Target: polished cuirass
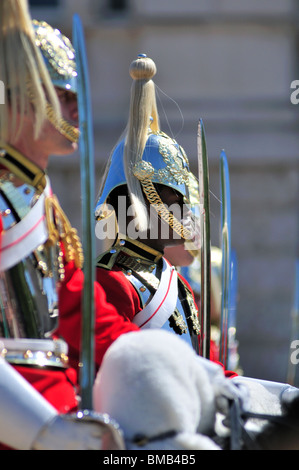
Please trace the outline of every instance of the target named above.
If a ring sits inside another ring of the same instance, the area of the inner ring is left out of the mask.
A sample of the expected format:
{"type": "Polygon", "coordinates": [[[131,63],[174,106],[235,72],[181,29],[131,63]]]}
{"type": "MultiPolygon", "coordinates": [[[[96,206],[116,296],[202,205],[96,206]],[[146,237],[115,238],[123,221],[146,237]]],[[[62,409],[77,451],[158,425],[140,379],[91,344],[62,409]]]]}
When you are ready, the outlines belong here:
{"type": "Polygon", "coordinates": [[[49,180],[44,172],[14,149],[0,150],[0,211],[2,228],[1,237],[0,266],[0,354],[10,362],[17,364],[57,365],[65,367],[66,349],[64,343],[52,341],[52,334],[57,329],[59,316],[58,299],[59,284],[64,278],[64,268],[66,262],[74,260],[77,267],[81,267],[83,262],[82,247],[75,229],[73,229],[52,192],[49,180]]]}
{"type": "Polygon", "coordinates": [[[15,238],[13,232],[21,222],[30,217],[30,213],[41,196],[32,186],[15,183],[5,179],[0,179],[0,206],[4,238],[7,243],[2,246],[3,255],[0,260],[0,296],[1,300],[0,311],[0,336],[6,338],[31,338],[39,339],[49,337],[57,327],[58,311],[57,287],[59,280],[59,260],[62,256],[58,243],[52,246],[47,246],[46,242],[35,247],[35,242],[27,242],[26,234],[30,231],[38,240],[38,234],[42,229],[39,225],[39,220],[33,220],[28,225],[24,224],[24,229],[15,238]]]}

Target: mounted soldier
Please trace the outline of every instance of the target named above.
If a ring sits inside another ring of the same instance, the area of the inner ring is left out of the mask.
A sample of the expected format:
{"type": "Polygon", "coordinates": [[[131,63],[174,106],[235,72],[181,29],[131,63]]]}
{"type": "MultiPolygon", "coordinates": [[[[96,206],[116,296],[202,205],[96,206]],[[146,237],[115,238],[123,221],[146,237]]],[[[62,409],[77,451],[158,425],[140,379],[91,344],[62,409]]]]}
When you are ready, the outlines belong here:
{"type": "Polygon", "coordinates": [[[198,316],[191,289],[163,257],[164,247],[196,243],[199,229],[198,220],[192,212],[191,198],[195,177],[190,171],[188,159],[182,147],[174,140],[161,131],[156,104],[154,85],[152,77],[155,73],[155,64],[151,59],[141,56],[131,64],[130,73],[133,78],[130,115],[125,138],[119,143],[113,152],[107,176],[97,205],[96,216],[99,221],[104,213],[103,208],[108,203],[115,209],[119,232],[111,250],[99,257],[97,262],[99,283],[110,273],[120,273],[118,277],[120,284],[124,281],[130,289],[135,302],[139,304],[140,311],[131,312],[131,321],[137,328],[164,328],[172,330],[190,343],[198,352],[200,328],[198,316]],[[120,206],[122,198],[126,198],[126,214],[131,206],[133,217],[123,217],[120,206]],[[163,299],[163,304],[157,303],[157,298],[163,299]]]}
{"type": "MultiPolygon", "coordinates": [[[[99,238],[105,237],[111,228],[117,227],[111,236],[114,242],[110,249],[98,257],[96,277],[99,284],[104,288],[106,304],[114,306],[114,315],[102,308],[96,316],[95,329],[95,352],[97,368],[101,365],[105,352],[117,337],[124,333],[151,328],[162,328],[177,334],[189,343],[198,354],[200,349],[200,322],[192,291],[189,285],[163,255],[165,246],[184,246],[192,253],[197,254],[200,248],[198,207],[193,203],[199,199],[193,193],[198,190],[197,180],[190,170],[188,159],[182,147],[160,129],[153,78],[157,68],[151,59],[142,54],[130,65],[130,74],[133,79],[129,117],[125,135],[117,144],[111,154],[102,183],[95,213],[97,221],[96,233],[99,238]]],[[[75,329],[80,312],[73,307],[72,313],[66,304],[61,311],[60,334],[70,343],[74,358],[79,358],[75,329]]],[[[73,288],[65,284],[62,288],[67,298],[73,288]]]]}
{"type": "Polygon", "coordinates": [[[1,420],[0,441],[10,447],[23,448],[84,448],[88,440],[92,448],[102,449],[101,430],[113,433],[114,426],[95,416],[80,420],[77,415],[79,404],[77,395],[78,387],[76,372],[68,365],[68,345],[62,340],[56,338],[54,333],[59,323],[59,287],[65,280],[66,274],[72,272],[82,276],[83,255],[80,239],[70,224],[51,188],[51,184],[46,172],[49,156],[54,154],[61,155],[73,153],[76,148],[79,136],[77,98],[77,75],[74,49],[68,39],[45,22],[31,21],[27,3],[23,0],[2,0],[0,7],[1,29],[0,79],[5,83],[5,104],[0,106],[0,180],[1,236],[0,271],[0,325],[1,385],[0,406],[7,419],[1,420]],[[91,436],[95,430],[98,437],[96,441],[91,436]],[[25,402],[23,396],[32,397],[25,402]],[[30,383],[39,394],[34,393],[30,383]],[[28,426],[31,419],[34,426],[28,426]],[[67,413],[69,418],[62,418],[67,413]]]}

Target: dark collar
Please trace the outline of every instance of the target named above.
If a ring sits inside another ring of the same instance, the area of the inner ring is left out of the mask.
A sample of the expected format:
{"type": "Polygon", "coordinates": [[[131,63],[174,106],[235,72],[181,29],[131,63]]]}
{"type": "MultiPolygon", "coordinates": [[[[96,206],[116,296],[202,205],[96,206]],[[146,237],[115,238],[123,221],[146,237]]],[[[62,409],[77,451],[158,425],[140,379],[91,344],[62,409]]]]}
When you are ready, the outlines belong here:
{"type": "Polygon", "coordinates": [[[14,148],[7,144],[0,143],[0,164],[2,168],[5,168],[14,175],[26,184],[33,186],[40,192],[44,191],[46,184],[46,175],[44,171],[34,163],[14,148]]]}
{"type": "Polygon", "coordinates": [[[150,247],[143,243],[138,240],[134,240],[127,237],[119,233],[114,246],[121,246],[123,250],[132,255],[152,261],[153,263],[157,263],[163,256],[164,254],[150,247]]]}

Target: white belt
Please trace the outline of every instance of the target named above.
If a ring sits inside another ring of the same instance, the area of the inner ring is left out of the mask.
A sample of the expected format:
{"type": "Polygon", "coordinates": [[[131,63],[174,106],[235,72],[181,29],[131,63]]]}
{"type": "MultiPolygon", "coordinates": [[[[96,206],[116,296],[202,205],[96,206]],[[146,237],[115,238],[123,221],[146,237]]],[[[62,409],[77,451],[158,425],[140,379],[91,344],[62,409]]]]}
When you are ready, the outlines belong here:
{"type": "Polygon", "coordinates": [[[0,271],[4,271],[12,267],[30,254],[40,245],[44,244],[48,238],[48,230],[45,212],[45,199],[51,192],[49,181],[47,181],[46,188],[28,214],[19,222],[8,230],[4,231],[2,235],[0,259],[0,271]]]}
{"type": "Polygon", "coordinates": [[[176,305],[178,294],[177,272],[173,266],[170,266],[163,257],[163,266],[161,278],[159,286],[151,301],[149,303],[144,309],[136,314],[133,320],[134,323],[141,328],[161,328],[172,314],[174,311],[176,305]]]}

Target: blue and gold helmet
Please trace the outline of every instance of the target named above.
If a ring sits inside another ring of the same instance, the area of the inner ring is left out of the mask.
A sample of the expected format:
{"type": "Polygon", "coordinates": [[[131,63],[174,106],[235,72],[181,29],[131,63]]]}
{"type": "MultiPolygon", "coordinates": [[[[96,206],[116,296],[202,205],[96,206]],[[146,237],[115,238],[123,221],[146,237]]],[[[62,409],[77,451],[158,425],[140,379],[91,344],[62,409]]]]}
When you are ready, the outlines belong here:
{"type": "MultiPolygon", "coordinates": [[[[77,95],[77,76],[75,56],[75,52],[70,40],[57,29],[54,28],[44,21],[32,20],[35,37],[35,42],[41,53],[51,80],[54,86],[73,93],[77,95]]],[[[73,142],[78,142],[79,136],[79,130],[64,119],[62,117],[58,119],[52,107],[48,104],[47,109],[47,115],[48,119],[56,128],[63,135],[69,140],[73,142]]]]}
{"type": "MultiPolygon", "coordinates": [[[[176,190],[181,193],[187,202],[190,202],[192,189],[194,185],[194,175],[190,172],[188,159],[184,150],[176,141],[165,134],[161,132],[154,133],[150,131],[148,137],[141,160],[136,163],[132,169],[134,175],[144,186],[149,182],[168,186],[176,190]]],[[[124,150],[125,140],[123,139],[116,147],[114,151],[110,162],[109,171],[105,182],[96,206],[96,214],[99,218],[101,207],[107,200],[112,191],[118,187],[127,184],[124,163],[124,150]]]]}
{"type": "Polygon", "coordinates": [[[35,41],[42,54],[53,84],[57,87],[77,93],[77,76],[75,56],[75,52],[70,40],[57,29],[54,28],[44,21],[32,20],[35,34],[35,41]]]}
{"type": "Polygon", "coordinates": [[[190,170],[189,161],[183,148],[173,139],[160,130],[154,84],[151,79],[156,72],[156,67],[153,61],[142,53],[137,60],[132,62],[130,69],[130,74],[133,79],[129,118],[125,137],[120,141],[111,154],[103,180],[95,212],[96,219],[100,220],[110,215],[106,204],[113,190],[123,185],[127,186],[129,195],[140,227],[145,217],[146,208],[145,199],[158,211],[160,217],[168,223],[184,240],[189,240],[191,235],[173,215],[166,208],[159,196],[156,185],[168,186],[181,194],[185,204],[191,206],[195,187],[198,188],[198,182],[190,170]]]}

